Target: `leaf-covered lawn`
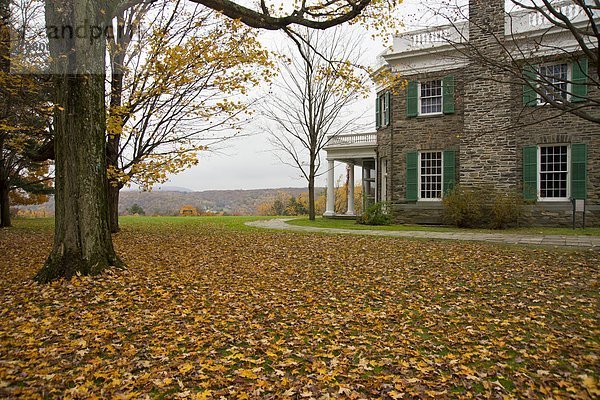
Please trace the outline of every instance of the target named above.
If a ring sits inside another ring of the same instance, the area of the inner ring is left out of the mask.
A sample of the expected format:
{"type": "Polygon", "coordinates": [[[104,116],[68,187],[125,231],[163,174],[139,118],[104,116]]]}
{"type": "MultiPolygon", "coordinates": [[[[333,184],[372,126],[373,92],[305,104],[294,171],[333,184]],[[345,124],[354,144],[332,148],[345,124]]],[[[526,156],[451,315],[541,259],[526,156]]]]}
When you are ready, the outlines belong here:
{"type": "Polygon", "coordinates": [[[128,223],[114,240],[129,269],[94,278],[81,278],[39,287],[30,280],[51,246],[51,230],[45,226],[0,230],[0,297],[0,398],[222,398],[226,399],[295,398],[556,398],[598,398],[600,343],[598,269],[600,254],[452,242],[415,241],[386,238],[311,235],[234,229],[231,224],[195,223],[160,224],[128,223]]]}

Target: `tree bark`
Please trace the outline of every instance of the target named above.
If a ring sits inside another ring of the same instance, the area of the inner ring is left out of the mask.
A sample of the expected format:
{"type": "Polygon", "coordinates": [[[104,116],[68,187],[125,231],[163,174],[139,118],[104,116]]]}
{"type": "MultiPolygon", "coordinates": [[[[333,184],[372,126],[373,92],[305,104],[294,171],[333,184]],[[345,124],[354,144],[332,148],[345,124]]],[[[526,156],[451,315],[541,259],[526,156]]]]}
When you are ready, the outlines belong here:
{"type": "Polygon", "coordinates": [[[8,182],[2,180],[0,183],[0,228],[6,227],[10,227],[11,225],[10,207],[8,182]]]}
{"type": "Polygon", "coordinates": [[[315,163],[313,159],[311,159],[309,169],[308,189],[309,193],[309,220],[314,221],[316,217],[315,206],[315,163]]]}
{"type": "Polygon", "coordinates": [[[108,199],[109,221],[109,225],[111,233],[116,233],[120,231],[119,222],[119,210],[118,212],[119,203],[120,191],[122,187],[118,183],[115,185],[108,179],[108,199]]]}
{"type": "MultiPolygon", "coordinates": [[[[89,38],[68,37],[50,41],[50,53],[52,57],[56,91],[55,132],[55,195],[56,201],[54,246],[45,264],[35,277],[36,281],[43,283],[62,278],[69,278],[75,275],[97,275],[109,267],[122,265],[114,251],[108,223],[107,181],[106,166],[106,111],[104,91],[105,74],[104,76],[106,42],[104,37],[94,41],[89,38]]],[[[105,2],[96,0],[69,0],[58,2],[46,0],[46,26],[70,26],[75,28],[83,26],[105,26],[105,2]]]]}
{"type": "MultiPolygon", "coordinates": [[[[112,67],[110,116],[114,118],[122,118],[120,108],[122,103],[123,87],[123,76],[122,67],[123,57],[119,55],[111,61],[112,67]]],[[[107,183],[108,187],[109,224],[111,233],[116,233],[120,230],[119,225],[118,204],[119,206],[119,193],[122,186],[117,177],[108,177],[107,183]]],[[[110,132],[107,136],[107,165],[114,171],[118,171],[119,167],[118,163],[120,148],[120,143],[121,131],[117,132],[110,132]]],[[[120,122],[120,129],[124,128],[120,122]]]]}

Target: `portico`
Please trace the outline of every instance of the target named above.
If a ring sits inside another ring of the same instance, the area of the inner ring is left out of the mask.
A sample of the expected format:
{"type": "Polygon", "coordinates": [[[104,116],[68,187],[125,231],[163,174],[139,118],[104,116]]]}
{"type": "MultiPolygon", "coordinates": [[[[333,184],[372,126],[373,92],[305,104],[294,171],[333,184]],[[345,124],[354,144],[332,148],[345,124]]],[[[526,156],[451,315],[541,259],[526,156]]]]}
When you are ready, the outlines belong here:
{"type": "MultiPolygon", "coordinates": [[[[369,204],[375,201],[376,181],[376,133],[362,133],[360,134],[337,135],[330,138],[327,144],[324,148],[326,152],[326,158],[328,162],[327,189],[327,197],[326,210],[323,217],[349,216],[356,216],[354,197],[354,189],[355,179],[354,172],[355,166],[362,166],[363,194],[363,203],[369,204]],[[339,162],[346,163],[348,168],[348,174],[347,209],[345,213],[339,214],[335,212],[335,162],[339,162]]],[[[364,209],[366,204],[362,204],[364,209]]]]}

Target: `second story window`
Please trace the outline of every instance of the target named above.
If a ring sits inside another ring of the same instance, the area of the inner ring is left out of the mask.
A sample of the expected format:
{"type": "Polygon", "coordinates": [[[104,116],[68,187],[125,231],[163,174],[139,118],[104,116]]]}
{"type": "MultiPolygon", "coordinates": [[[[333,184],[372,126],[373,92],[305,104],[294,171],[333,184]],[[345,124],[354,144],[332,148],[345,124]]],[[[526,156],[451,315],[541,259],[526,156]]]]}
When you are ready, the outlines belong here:
{"type": "Polygon", "coordinates": [[[433,116],[445,114],[455,114],[455,83],[454,76],[450,75],[440,79],[422,80],[421,81],[409,80],[406,86],[406,114],[407,118],[423,116],[433,116]]]}
{"type": "Polygon", "coordinates": [[[443,100],[442,89],[442,80],[431,80],[433,81],[421,82],[419,85],[419,114],[422,115],[437,114],[442,113],[443,100]]]}
{"type": "Polygon", "coordinates": [[[390,124],[391,114],[391,93],[388,91],[380,93],[377,97],[376,102],[376,129],[386,127],[390,124]]]}
{"type": "MultiPolygon", "coordinates": [[[[562,63],[563,64],[541,65],[538,70],[540,78],[540,88],[549,99],[556,101],[561,101],[566,100],[569,92],[569,71],[568,64],[562,63]]],[[[546,103],[543,97],[539,95],[538,100],[541,104],[546,103]]]]}
{"type": "Polygon", "coordinates": [[[528,64],[524,65],[523,70],[523,105],[533,107],[546,104],[548,101],[561,102],[567,102],[575,103],[588,101],[588,59],[584,57],[572,62],[562,62],[539,64],[540,65],[528,64]]]}

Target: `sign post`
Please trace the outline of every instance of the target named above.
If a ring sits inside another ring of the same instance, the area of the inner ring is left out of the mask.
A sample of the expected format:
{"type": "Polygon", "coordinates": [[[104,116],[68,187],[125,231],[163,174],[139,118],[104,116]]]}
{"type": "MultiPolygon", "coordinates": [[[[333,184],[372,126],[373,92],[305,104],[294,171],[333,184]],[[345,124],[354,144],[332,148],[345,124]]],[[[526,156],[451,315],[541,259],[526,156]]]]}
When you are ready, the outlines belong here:
{"type": "Polygon", "coordinates": [[[585,230],[585,213],[586,203],[584,199],[571,199],[573,206],[573,229],[577,228],[576,227],[576,214],[577,212],[581,212],[583,213],[582,217],[583,219],[582,224],[583,222],[583,227],[585,230]]]}

